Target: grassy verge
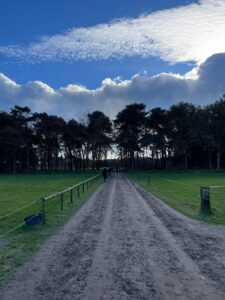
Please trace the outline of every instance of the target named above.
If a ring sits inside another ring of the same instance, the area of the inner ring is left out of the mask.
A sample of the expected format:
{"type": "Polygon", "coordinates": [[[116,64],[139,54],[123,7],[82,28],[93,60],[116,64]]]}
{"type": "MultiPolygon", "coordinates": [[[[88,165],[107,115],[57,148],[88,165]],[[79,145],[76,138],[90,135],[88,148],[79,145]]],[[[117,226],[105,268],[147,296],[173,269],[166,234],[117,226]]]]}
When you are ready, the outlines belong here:
{"type": "Polygon", "coordinates": [[[0,202],[0,236],[4,235],[0,240],[0,288],[13,276],[17,267],[24,263],[25,260],[34,253],[34,251],[38,250],[44,241],[69,219],[81,206],[101,183],[100,177],[88,190],[85,184],[85,192],[80,191],[80,197],[74,190],[74,201],[70,204],[70,193],[64,195],[64,211],[60,210],[60,199],[56,198],[49,201],[46,206],[46,224],[31,226],[24,225],[11,233],[4,236],[5,233],[22,223],[25,216],[38,212],[40,208],[35,201],[41,197],[46,196],[64,189],[89,178],[97,174],[92,172],[78,172],[80,173],[28,175],[0,175],[0,193],[1,197],[0,202]],[[2,217],[34,201],[32,205],[2,219],[2,217]]]}
{"type": "Polygon", "coordinates": [[[225,172],[129,172],[128,176],[145,189],[161,199],[166,203],[177,210],[190,217],[203,220],[210,223],[221,224],[225,224],[225,172]],[[205,216],[200,213],[200,186],[210,186],[211,198],[212,214],[205,216]]]}

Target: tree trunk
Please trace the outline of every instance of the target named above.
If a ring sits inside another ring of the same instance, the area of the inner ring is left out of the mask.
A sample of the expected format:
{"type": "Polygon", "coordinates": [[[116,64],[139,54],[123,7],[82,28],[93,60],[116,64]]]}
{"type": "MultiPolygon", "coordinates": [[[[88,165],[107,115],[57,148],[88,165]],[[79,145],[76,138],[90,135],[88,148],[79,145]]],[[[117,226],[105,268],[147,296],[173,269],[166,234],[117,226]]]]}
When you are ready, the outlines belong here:
{"type": "Polygon", "coordinates": [[[51,170],[51,166],[52,158],[49,152],[47,154],[47,170],[50,171],[51,170]]]}
{"type": "Polygon", "coordinates": [[[208,165],[209,169],[212,169],[212,160],[211,151],[212,150],[208,149],[208,165]]]}
{"type": "Polygon", "coordinates": [[[162,169],[166,169],[167,170],[168,169],[167,158],[167,154],[165,149],[162,149],[161,151],[162,155],[161,159],[162,161],[161,165],[162,169]]]}
{"type": "Polygon", "coordinates": [[[45,171],[45,153],[43,150],[42,161],[41,171],[45,171]]]}
{"type": "Polygon", "coordinates": [[[30,170],[30,163],[29,156],[29,152],[30,151],[26,150],[26,164],[27,172],[31,171],[30,170]]]}
{"type": "Polygon", "coordinates": [[[16,173],[16,156],[14,151],[13,154],[13,162],[12,169],[13,173],[16,173]]]}
{"type": "Polygon", "coordinates": [[[154,152],[152,150],[152,169],[154,170],[155,169],[155,165],[154,152]]]}
{"type": "Polygon", "coordinates": [[[221,152],[218,148],[217,153],[217,170],[220,170],[220,166],[221,156],[221,152]]]}
{"type": "Polygon", "coordinates": [[[158,150],[156,150],[156,168],[159,169],[159,157],[158,150]]]}
{"type": "Polygon", "coordinates": [[[169,170],[168,159],[167,153],[165,153],[165,167],[167,171],[169,170]]]}
{"type": "Polygon", "coordinates": [[[134,156],[134,152],[131,148],[130,153],[130,167],[133,171],[135,166],[134,165],[134,160],[135,160],[134,156]]]}
{"type": "Polygon", "coordinates": [[[55,171],[58,171],[58,153],[56,150],[55,155],[55,161],[54,165],[56,165],[54,167],[55,171]]]}
{"type": "Polygon", "coordinates": [[[168,150],[168,156],[167,160],[168,170],[172,168],[172,155],[170,150],[168,150]]]}
{"type": "Polygon", "coordinates": [[[188,169],[188,156],[185,152],[184,162],[185,166],[185,171],[189,170],[188,169]]]}

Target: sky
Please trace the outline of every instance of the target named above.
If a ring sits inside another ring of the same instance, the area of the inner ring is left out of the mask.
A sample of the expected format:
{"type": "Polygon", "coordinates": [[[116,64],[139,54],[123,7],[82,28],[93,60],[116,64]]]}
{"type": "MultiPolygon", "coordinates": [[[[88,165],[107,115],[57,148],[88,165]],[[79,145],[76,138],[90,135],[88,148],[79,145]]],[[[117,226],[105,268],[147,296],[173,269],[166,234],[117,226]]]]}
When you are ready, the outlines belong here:
{"type": "Polygon", "coordinates": [[[101,110],[112,117],[127,104],[134,102],[144,102],[148,108],[159,106],[165,108],[182,100],[202,105],[213,102],[221,97],[225,92],[225,0],[201,0],[197,1],[185,0],[98,0],[92,1],[82,0],[0,0],[0,109],[8,111],[15,105],[28,106],[34,111],[45,112],[62,116],[66,119],[75,118],[95,110],[101,110]]]}

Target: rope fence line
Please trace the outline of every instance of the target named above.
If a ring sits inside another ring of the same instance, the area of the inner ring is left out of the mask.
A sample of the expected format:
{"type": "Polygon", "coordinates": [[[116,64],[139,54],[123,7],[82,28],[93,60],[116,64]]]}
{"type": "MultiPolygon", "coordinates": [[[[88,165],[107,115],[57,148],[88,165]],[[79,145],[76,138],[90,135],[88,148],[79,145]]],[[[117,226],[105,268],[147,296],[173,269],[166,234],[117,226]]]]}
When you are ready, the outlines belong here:
{"type": "Polygon", "coordinates": [[[83,194],[85,190],[85,186],[86,184],[86,189],[89,189],[97,178],[101,176],[101,174],[96,175],[84,181],[79,183],[60,192],[58,192],[49,196],[40,198],[40,200],[42,208],[41,210],[42,214],[42,223],[45,224],[46,222],[46,204],[48,201],[54,199],[52,198],[60,197],[60,206],[62,212],[64,208],[64,194],[68,192],[70,192],[70,201],[72,204],[73,200],[74,190],[76,190],[78,198],[80,197],[81,191],[83,194]],[[82,191],[81,189],[82,187],[82,191]]]}
{"type": "Polygon", "coordinates": [[[0,216],[0,220],[1,220],[14,214],[24,209],[25,208],[26,208],[38,202],[38,200],[36,200],[24,206],[19,208],[12,212],[4,215],[2,216],[0,216]]]}
{"type": "MultiPolygon", "coordinates": [[[[161,180],[163,180],[176,183],[182,185],[189,187],[195,188],[199,188],[199,185],[197,185],[189,184],[177,181],[178,180],[169,179],[162,177],[157,176],[152,174],[145,174],[143,173],[140,175],[146,177],[146,180],[148,180],[148,184],[150,185],[150,182],[149,178],[152,177],[161,180]]],[[[225,189],[224,192],[213,192],[213,189],[218,189],[225,188],[225,186],[213,185],[211,186],[209,185],[205,188],[208,188],[208,186],[211,190],[211,194],[217,195],[219,194],[223,194],[225,193],[225,189]]],[[[155,184],[151,184],[151,186],[153,186],[157,187],[157,183],[153,183],[155,184]]],[[[198,194],[199,196],[201,195],[199,194],[198,194]]]]}
{"type": "MultiPolygon", "coordinates": [[[[9,234],[15,231],[21,227],[24,226],[24,222],[21,223],[15,227],[1,235],[0,238],[1,239],[8,235],[9,234]]],[[[32,216],[34,217],[30,218],[31,221],[33,219],[37,216],[32,216]]]]}
{"type": "Polygon", "coordinates": [[[163,177],[155,176],[157,175],[148,174],[148,176],[159,179],[163,179],[163,180],[176,183],[182,185],[192,187],[198,187],[197,185],[189,184],[177,181],[178,180],[168,179],[163,177]]]}
{"type": "MultiPolygon", "coordinates": [[[[177,197],[178,195],[178,194],[170,190],[165,190],[163,187],[163,191],[158,187],[157,183],[153,183],[150,181],[150,177],[152,177],[161,180],[169,181],[183,185],[187,188],[189,187],[188,191],[189,190],[191,191],[190,187],[191,188],[194,188],[196,191],[191,192],[192,193],[192,197],[198,198],[202,195],[200,195],[199,186],[195,185],[187,184],[174,180],[169,179],[162,177],[157,176],[147,173],[142,173],[141,176],[143,176],[147,182],[148,184],[148,185],[152,187],[152,192],[159,192],[163,195],[167,194],[167,195],[171,197],[173,196],[177,197]]],[[[137,173],[137,178],[140,179],[140,178],[137,173]]]]}
{"type": "MultiPolygon", "coordinates": [[[[153,187],[153,191],[161,192],[162,194],[166,194],[165,193],[171,196],[177,196],[180,194],[167,190],[163,189],[163,193],[161,189],[153,187]]],[[[198,197],[200,197],[200,193],[198,192],[194,192],[192,195],[192,196],[200,198],[198,197]]]]}
{"type": "Polygon", "coordinates": [[[166,181],[176,183],[176,184],[185,186],[188,188],[189,186],[190,197],[193,199],[200,198],[200,213],[208,215],[212,213],[211,204],[211,200],[213,199],[215,201],[225,200],[225,186],[223,185],[219,186],[219,185],[205,185],[199,186],[201,185],[190,184],[167,178],[163,177],[161,177],[148,173],[144,173],[140,174],[135,174],[137,175],[137,179],[140,179],[144,178],[145,182],[147,181],[148,185],[151,186],[151,191],[156,193],[160,193],[162,198],[163,197],[167,195],[170,197],[182,197],[183,200],[187,200],[189,196],[183,196],[170,190],[162,188],[160,189],[157,185],[157,181],[153,180],[153,184],[150,179],[154,179],[154,178],[160,181],[166,181]],[[193,188],[198,189],[198,191],[194,192],[193,188]]]}
{"type": "MultiPolygon", "coordinates": [[[[19,208],[12,212],[4,215],[0,217],[0,221],[8,217],[13,215],[18,212],[36,203],[36,204],[40,204],[42,205],[41,209],[39,213],[43,213],[42,224],[45,224],[46,220],[46,204],[52,200],[53,198],[60,197],[60,203],[61,211],[63,210],[64,206],[64,194],[70,192],[69,197],[71,203],[73,203],[74,190],[76,189],[77,193],[77,196],[80,197],[80,194],[85,192],[85,185],[87,190],[91,187],[95,180],[96,180],[102,175],[100,174],[97,175],[92,177],[86,180],[72,186],[60,192],[58,192],[49,196],[43,197],[19,208]]],[[[21,227],[25,224],[24,220],[23,222],[11,229],[1,235],[0,234],[0,239],[1,239],[20,228],[21,227]]],[[[29,221],[34,220],[32,219],[36,218],[37,214],[34,215],[34,216],[29,219],[29,221]]]]}
{"type": "Polygon", "coordinates": [[[225,188],[225,186],[209,186],[209,187],[214,189],[219,188],[225,188]]]}
{"type": "MultiPolygon", "coordinates": [[[[162,177],[157,176],[150,174],[141,174],[143,175],[141,176],[146,175],[147,179],[145,180],[148,180],[148,184],[150,184],[150,181],[148,177],[151,177],[156,178],[160,180],[161,179],[167,181],[172,182],[189,187],[195,188],[199,188],[199,186],[198,185],[194,185],[180,182],[176,180],[169,179],[162,177]]],[[[208,187],[212,190],[210,190],[211,195],[224,195],[225,193],[225,189],[224,192],[213,192],[213,189],[218,189],[225,188],[225,186],[220,186],[218,185],[210,186],[210,185],[206,187],[208,187]]],[[[155,183],[156,184],[151,184],[151,186],[156,186],[157,188],[157,184],[155,183]]],[[[171,192],[167,190],[167,192],[171,193],[171,192]]],[[[198,193],[198,196],[200,196],[200,193],[198,193]]]]}
{"type": "MultiPolygon", "coordinates": [[[[173,196],[176,197],[180,195],[176,193],[168,190],[163,189],[163,191],[162,193],[162,189],[159,188],[155,185],[152,190],[153,194],[155,192],[161,193],[162,195],[166,195],[165,194],[171,197],[173,196]]],[[[194,191],[192,195],[190,196],[192,197],[199,198],[201,196],[200,193],[201,192],[194,191]]],[[[187,199],[187,197],[185,198],[184,196],[183,199],[187,199]]],[[[152,188],[152,185],[151,186],[152,188]]]]}
{"type": "Polygon", "coordinates": [[[45,199],[45,201],[47,201],[51,200],[51,199],[61,195],[62,194],[63,194],[76,188],[79,186],[80,186],[86,183],[86,184],[91,181],[95,179],[101,175],[99,174],[97,175],[92,177],[84,181],[72,186],[73,187],[70,187],[60,192],[58,192],[49,196],[41,198],[41,199],[45,199]]]}

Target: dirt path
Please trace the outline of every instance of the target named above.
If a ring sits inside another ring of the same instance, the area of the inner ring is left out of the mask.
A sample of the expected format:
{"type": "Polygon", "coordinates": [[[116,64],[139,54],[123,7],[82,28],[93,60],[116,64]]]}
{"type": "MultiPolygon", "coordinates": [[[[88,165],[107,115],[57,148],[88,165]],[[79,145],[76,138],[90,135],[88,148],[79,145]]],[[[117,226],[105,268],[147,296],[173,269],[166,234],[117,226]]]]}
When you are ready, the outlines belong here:
{"type": "Polygon", "coordinates": [[[132,183],[122,176],[116,174],[107,183],[101,186],[75,216],[54,236],[47,241],[36,255],[17,272],[16,279],[9,284],[1,295],[0,299],[48,299],[117,300],[130,299],[134,300],[167,299],[184,299],[209,300],[225,299],[225,227],[207,225],[197,221],[189,219],[179,214],[132,183]]]}

